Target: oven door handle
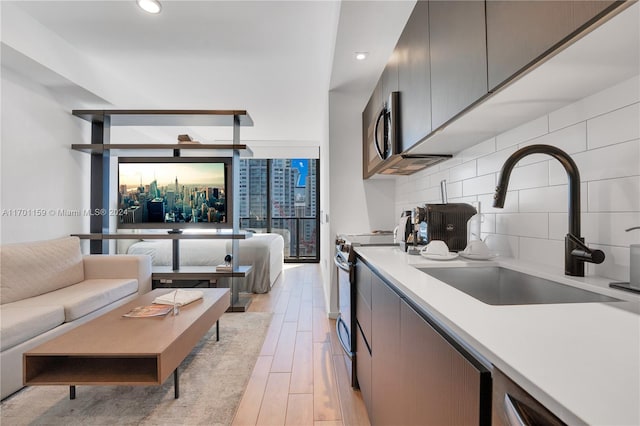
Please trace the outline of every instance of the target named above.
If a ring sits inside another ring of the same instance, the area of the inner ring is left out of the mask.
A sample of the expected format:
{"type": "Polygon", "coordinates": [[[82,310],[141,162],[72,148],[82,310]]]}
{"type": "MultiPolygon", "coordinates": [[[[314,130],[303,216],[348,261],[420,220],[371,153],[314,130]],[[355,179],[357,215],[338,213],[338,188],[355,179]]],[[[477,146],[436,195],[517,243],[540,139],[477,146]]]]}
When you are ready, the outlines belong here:
{"type": "Polygon", "coordinates": [[[339,315],[336,321],[336,331],[338,338],[343,350],[347,356],[351,359],[353,358],[353,352],[349,348],[349,347],[343,340],[343,335],[340,331],[341,327],[344,331],[344,333],[350,341],[350,334],[348,329],[341,315],[339,315]]]}
{"type": "Polygon", "coordinates": [[[351,266],[349,262],[344,259],[340,254],[341,253],[336,253],[334,260],[335,265],[340,269],[346,272],[350,273],[351,266]]]}

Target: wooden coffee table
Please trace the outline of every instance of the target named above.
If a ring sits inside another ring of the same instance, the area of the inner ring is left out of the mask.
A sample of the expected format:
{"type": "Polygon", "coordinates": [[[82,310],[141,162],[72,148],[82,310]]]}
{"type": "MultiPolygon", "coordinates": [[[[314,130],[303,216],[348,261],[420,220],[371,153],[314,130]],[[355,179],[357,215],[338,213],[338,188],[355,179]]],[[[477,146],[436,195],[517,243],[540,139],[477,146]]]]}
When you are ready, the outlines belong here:
{"type": "Polygon", "coordinates": [[[75,399],[75,385],[161,385],[173,372],[175,398],[179,397],[178,367],[198,342],[215,323],[219,333],[219,318],[230,305],[229,288],[200,289],[204,294],[204,298],[180,308],[179,314],[175,316],[170,313],[166,317],[130,318],[121,316],[137,306],[149,305],[158,296],[168,293],[172,289],[157,289],[38,346],[23,354],[23,381],[26,386],[41,385],[70,385],[70,399],[75,399]]]}

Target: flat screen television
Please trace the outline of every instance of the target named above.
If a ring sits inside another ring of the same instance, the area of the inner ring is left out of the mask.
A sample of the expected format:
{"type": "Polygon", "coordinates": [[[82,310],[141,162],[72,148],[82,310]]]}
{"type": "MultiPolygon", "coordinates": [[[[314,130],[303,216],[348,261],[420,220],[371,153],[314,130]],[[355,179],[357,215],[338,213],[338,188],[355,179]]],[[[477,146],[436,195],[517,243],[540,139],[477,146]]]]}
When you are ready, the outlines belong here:
{"type": "Polygon", "coordinates": [[[148,229],[231,228],[230,217],[232,210],[231,158],[196,157],[118,157],[118,228],[131,229],[141,228],[148,229]]]}

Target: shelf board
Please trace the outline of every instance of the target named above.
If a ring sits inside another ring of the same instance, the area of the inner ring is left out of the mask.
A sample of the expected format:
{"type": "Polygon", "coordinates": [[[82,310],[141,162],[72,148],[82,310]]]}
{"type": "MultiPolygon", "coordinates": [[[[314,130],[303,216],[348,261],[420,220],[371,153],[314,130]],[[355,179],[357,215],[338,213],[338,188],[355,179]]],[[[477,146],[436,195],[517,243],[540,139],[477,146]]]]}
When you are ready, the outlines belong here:
{"type": "Polygon", "coordinates": [[[253,156],[252,150],[245,144],[191,144],[187,143],[183,144],[152,144],[149,143],[145,144],[72,144],[71,149],[93,154],[100,154],[106,151],[123,151],[142,150],[146,153],[153,150],[160,151],[170,151],[177,150],[184,151],[188,150],[199,151],[206,151],[204,150],[214,151],[219,155],[223,155],[225,151],[229,151],[228,155],[231,155],[231,151],[236,150],[241,151],[241,157],[249,157],[253,156]]]}
{"type": "Polygon", "coordinates": [[[153,384],[158,385],[162,384],[158,376],[158,357],[154,355],[135,357],[118,356],[114,357],[106,356],[78,356],[56,355],[38,355],[25,355],[26,373],[25,385],[148,385],[153,384]]]}
{"type": "Polygon", "coordinates": [[[94,123],[103,123],[105,117],[110,117],[111,121],[111,126],[233,126],[235,115],[239,118],[240,126],[247,127],[253,126],[252,119],[246,110],[73,110],[72,114],[87,121],[94,123]]]}
{"type": "Polygon", "coordinates": [[[177,270],[173,270],[171,266],[152,266],[152,280],[158,280],[162,279],[169,280],[189,280],[187,279],[204,280],[216,277],[245,277],[251,272],[252,266],[250,265],[242,265],[233,271],[216,271],[216,266],[182,266],[177,270]]]}
{"type": "Polygon", "coordinates": [[[92,240],[110,240],[133,239],[170,239],[174,240],[187,239],[203,240],[210,239],[226,239],[224,240],[236,239],[241,240],[251,238],[254,234],[251,232],[245,232],[241,231],[239,234],[227,233],[209,233],[197,234],[183,233],[179,234],[159,233],[132,233],[128,234],[124,233],[108,234],[99,233],[79,234],[71,234],[71,236],[75,236],[81,239],[92,240]]]}

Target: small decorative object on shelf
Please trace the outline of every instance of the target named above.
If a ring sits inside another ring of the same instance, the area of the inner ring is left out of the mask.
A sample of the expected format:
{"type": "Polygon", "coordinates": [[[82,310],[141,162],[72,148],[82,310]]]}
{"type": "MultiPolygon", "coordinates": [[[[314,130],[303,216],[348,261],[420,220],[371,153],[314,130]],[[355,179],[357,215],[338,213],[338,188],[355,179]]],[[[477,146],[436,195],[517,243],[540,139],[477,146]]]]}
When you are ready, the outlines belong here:
{"type": "Polygon", "coordinates": [[[178,135],[178,143],[181,144],[198,144],[201,142],[193,140],[188,134],[181,134],[183,135],[178,135]]]}
{"type": "Polygon", "coordinates": [[[232,261],[233,257],[231,254],[227,254],[224,259],[225,264],[217,265],[216,268],[216,272],[230,272],[233,270],[232,261]]]}

